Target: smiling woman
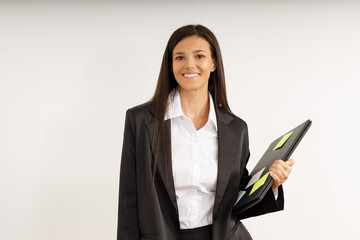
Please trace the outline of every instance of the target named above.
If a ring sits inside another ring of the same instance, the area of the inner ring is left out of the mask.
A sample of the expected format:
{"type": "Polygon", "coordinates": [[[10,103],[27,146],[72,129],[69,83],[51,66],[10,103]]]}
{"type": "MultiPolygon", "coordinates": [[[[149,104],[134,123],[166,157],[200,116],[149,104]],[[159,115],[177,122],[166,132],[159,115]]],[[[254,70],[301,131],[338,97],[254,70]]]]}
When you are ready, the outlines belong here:
{"type": "Polygon", "coordinates": [[[276,211],[283,209],[283,192],[281,186],[291,171],[291,167],[281,161],[273,165],[271,173],[274,179],[273,191],[269,191],[263,201],[240,216],[232,216],[232,210],[240,188],[249,181],[246,165],[249,158],[249,143],[246,123],[230,111],[227,99],[222,59],[219,45],[215,36],[209,29],[200,25],[187,25],[175,31],[170,38],[165,51],[154,97],[148,102],[130,109],[126,112],[125,129],[121,162],[118,221],[118,240],[152,239],[165,240],[188,240],[192,239],[205,240],[230,240],[251,239],[250,235],[240,220],[246,218],[276,211]]]}
{"type": "Polygon", "coordinates": [[[172,68],[175,79],[179,86],[179,90],[180,98],[183,99],[181,106],[184,113],[187,116],[191,119],[196,129],[199,129],[204,126],[208,118],[208,98],[207,96],[208,84],[210,73],[215,71],[215,60],[213,59],[209,43],[203,38],[196,36],[191,36],[180,41],[174,48],[173,61],[173,68],[172,68]],[[205,106],[202,111],[200,108],[198,112],[191,103],[197,103],[199,107],[205,106]],[[186,102],[188,99],[190,102],[186,102]]]}

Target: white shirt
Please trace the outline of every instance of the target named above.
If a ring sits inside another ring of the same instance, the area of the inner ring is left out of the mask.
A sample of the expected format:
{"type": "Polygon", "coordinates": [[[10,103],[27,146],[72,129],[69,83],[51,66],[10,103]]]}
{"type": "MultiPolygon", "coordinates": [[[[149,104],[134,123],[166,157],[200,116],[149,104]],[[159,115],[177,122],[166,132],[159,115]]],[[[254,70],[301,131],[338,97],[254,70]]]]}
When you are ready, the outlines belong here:
{"type": "Polygon", "coordinates": [[[165,120],[171,119],[171,140],[172,168],[180,222],[180,229],[186,229],[195,228],[207,225],[212,224],[213,206],[214,206],[218,168],[218,152],[217,129],[217,120],[213,100],[210,93],[208,94],[210,103],[210,107],[208,121],[201,129],[197,130],[190,119],[183,113],[181,106],[180,95],[178,89],[175,89],[173,101],[170,93],[169,98],[167,111],[165,115],[165,120]]]}

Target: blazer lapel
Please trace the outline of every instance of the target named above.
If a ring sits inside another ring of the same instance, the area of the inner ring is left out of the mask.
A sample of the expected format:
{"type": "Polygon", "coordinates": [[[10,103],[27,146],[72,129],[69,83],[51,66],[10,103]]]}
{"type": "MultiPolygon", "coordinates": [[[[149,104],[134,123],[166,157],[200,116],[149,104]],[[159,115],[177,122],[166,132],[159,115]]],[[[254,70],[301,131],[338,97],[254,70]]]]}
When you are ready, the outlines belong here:
{"type": "MultiPolygon", "coordinates": [[[[238,141],[239,135],[230,128],[229,125],[233,118],[229,113],[220,110],[216,108],[217,121],[218,125],[218,175],[215,199],[214,208],[213,212],[216,212],[223,197],[228,182],[232,167],[235,161],[235,155],[238,145],[238,141]]],[[[165,139],[167,156],[166,157],[168,166],[165,163],[165,157],[163,149],[163,145],[160,145],[157,162],[157,171],[163,182],[167,192],[176,211],[178,211],[172,169],[171,146],[171,124],[170,120],[165,120],[165,128],[169,129],[169,134],[165,134],[165,139]]],[[[155,149],[158,131],[158,126],[154,127],[156,122],[152,121],[147,126],[147,128],[152,145],[153,157],[155,154],[155,149]],[[156,131],[156,136],[154,137],[154,130],[156,131]]],[[[154,109],[151,110],[154,114],[154,109]]]]}
{"type": "MultiPolygon", "coordinates": [[[[160,176],[173,205],[177,212],[178,211],[174,183],[172,169],[171,146],[171,135],[170,131],[171,127],[170,124],[171,124],[170,120],[165,120],[165,129],[169,130],[169,134],[165,133],[165,137],[166,153],[167,153],[166,158],[167,159],[165,162],[165,155],[163,150],[164,148],[163,144],[160,144],[160,146],[157,154],[156,170],[159,176],[160,176]]],[[[153,121],[147,125],[147,128],[152,146],[152,152],[155,157],[155,148],[157,143],[158,131],[158,125],[155,130],[155,122],[153,121]],[[154,138],[154,128],[156,133],[154,138]]]]}
{"type": "Polygon", "coordinates": [[[215,199],[214,208],[213,212],[216,212],[223,197],[226,187],[228,183],[231,171],[235,161],[235,155],[238,145],[238,141],[239,135],[229,127],[229,123],[234,119],[230,114],[217,109],[218,135],[218,175],[216,191],[215,199]]]}

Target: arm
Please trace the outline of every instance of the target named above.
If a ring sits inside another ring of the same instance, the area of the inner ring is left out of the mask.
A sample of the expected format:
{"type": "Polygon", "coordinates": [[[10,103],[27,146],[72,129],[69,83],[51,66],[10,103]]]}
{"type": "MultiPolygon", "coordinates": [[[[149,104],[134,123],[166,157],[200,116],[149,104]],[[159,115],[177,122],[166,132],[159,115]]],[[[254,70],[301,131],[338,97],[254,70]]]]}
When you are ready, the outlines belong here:
{"type": "Polygon", "coordinates": [[[273,192],[271,188],[269,190],[261,201],[254,206],[238,215],[237,217],[239,220],[251,217],[262,215],[268,213],[279,211],[284,209],[284,199],[283,190],[282,186],[278,186],[278,195],[276,200],[273,192]]]}
{"type": "Polygon", "coordinates": [[[139,239],[138,210],[137,205],[137,195],[136,172],[136,160],[135,137],[135,129],[134,122],[131,110],[127,110],[126,115],[124,133],[122,154],[121,158],[120,179],[119,201],[118,214],[118,221],[117,240],[134,240],[139,239]]]}

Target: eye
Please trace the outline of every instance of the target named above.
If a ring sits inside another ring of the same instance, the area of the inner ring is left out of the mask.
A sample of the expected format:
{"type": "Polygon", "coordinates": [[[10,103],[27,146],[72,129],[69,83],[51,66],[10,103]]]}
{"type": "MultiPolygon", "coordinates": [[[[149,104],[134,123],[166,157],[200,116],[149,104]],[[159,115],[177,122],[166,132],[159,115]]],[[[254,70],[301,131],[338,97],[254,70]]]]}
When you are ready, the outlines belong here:
{"type": "Polygon", "coordinates": [[[183,60],[185,58],[182,56],[179,56],[175,57],[175,60],[183,60]]]}
{"type": "Polygon", "coordinates": [[[200,54],[195,56],[197,57],[195,58],[200,59],[205,57],[205,56],[200,54]]]}

